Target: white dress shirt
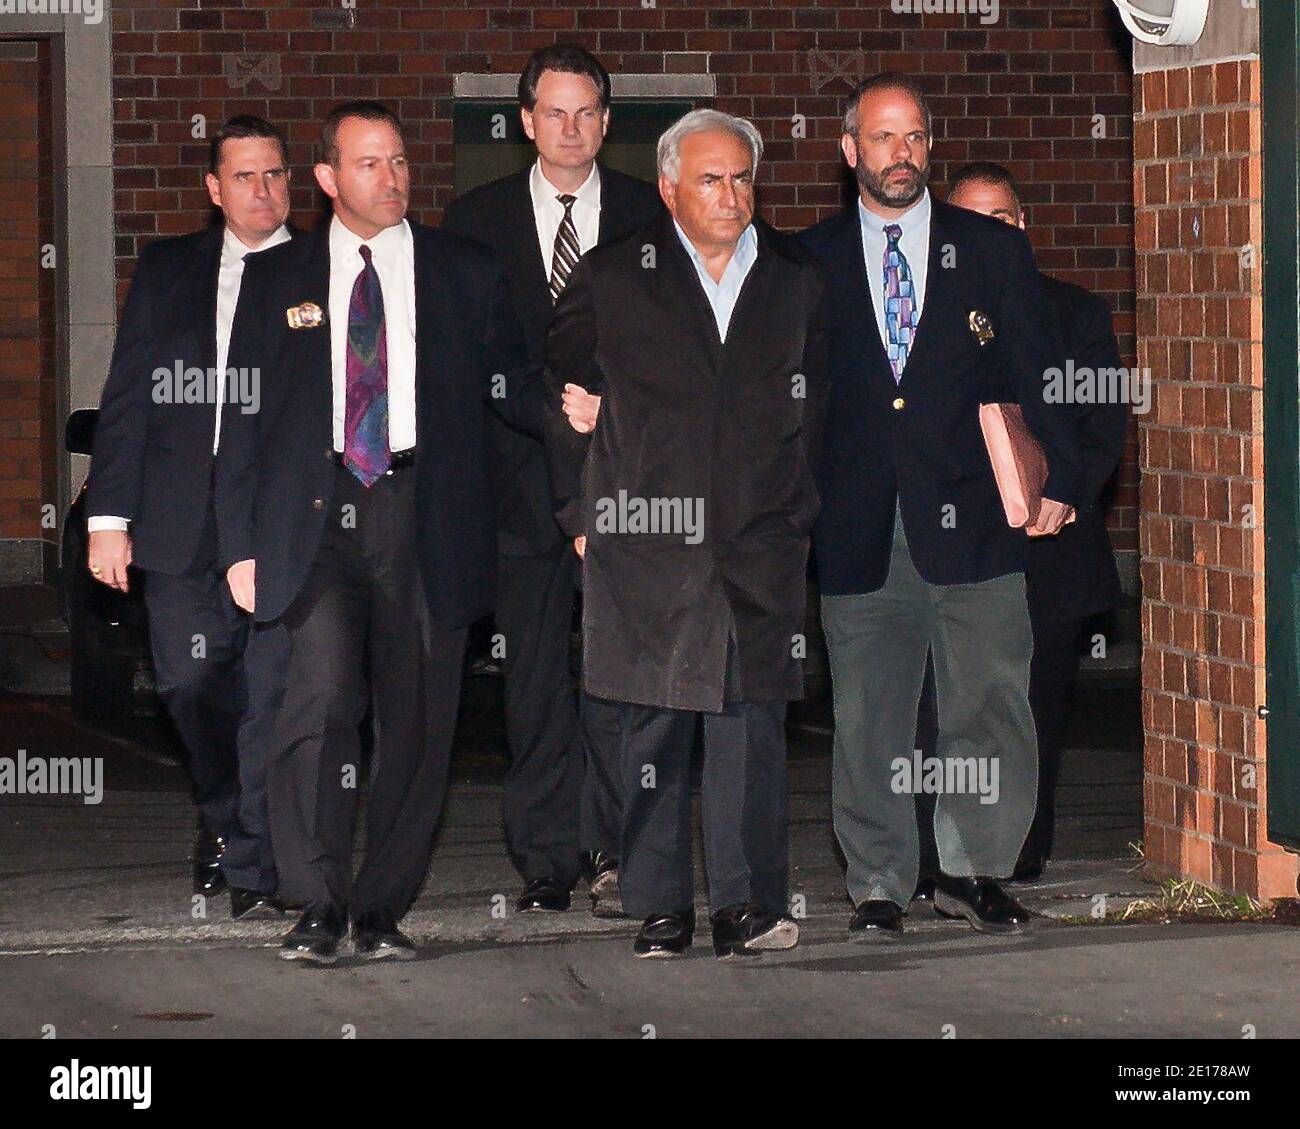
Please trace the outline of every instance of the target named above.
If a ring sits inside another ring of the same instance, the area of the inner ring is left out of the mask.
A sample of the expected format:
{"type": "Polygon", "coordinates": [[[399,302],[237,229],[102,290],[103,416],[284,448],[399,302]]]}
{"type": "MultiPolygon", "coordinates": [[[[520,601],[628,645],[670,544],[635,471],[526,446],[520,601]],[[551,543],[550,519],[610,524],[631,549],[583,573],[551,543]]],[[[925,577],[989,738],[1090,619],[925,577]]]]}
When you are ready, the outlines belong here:
{"type": "MultiPolygon", "coordinates": [[[[232,326],[239,295],[246,256],[288,241],[291,237],[287,227],[281,225],[271,236],[256,248],[250,248],[226,226],[224,233],[218,277],[216,319],[216,345],[217,401],[214,407],[215,415],[212,451],[215,457],[219,449],[221,422],[221,406],[225,398],[226,370],[232,326]]],[[[89,517],[87,523],[88,532],[108,529],[127,530],[129,523],[127,518],[101,515],[89,517]]]]}
{"type": "Polygon", "coordinates": [[[332,219],[329,234],[330,270],[329,307],[333,393],[333,438],[335,451],[344,451],[346,404],[346,356],[348,315],[353,288],[365,265],[359,250],[364,242],[372,251],[372,261],[379,277],[383,298],[387,351],[389,450],[400,451],[416,446],[415,370],[416,366],[414,240],[406,220],[364,241],[336,217],[332,219]]]}
{"type": "Polygon", "coordinates": [[[920,320],[925,300],[930,242],[931,203],[928,189],[898,220],[888,220],[868,210],[859,198],[858,205],[866,272],[881,341],[887,353],[889,343],[884,308],[884,255],[889,242],[883,228],[894,222],[903,229],[898,246],[909,265],[915,299],[914,328],[920,320]]]}
{"type": "MultiPolygon", "coordinates": [[[[565,212],[564,205],[559,202],[558,196],[564,193],[549,182],[542,173],[539,159],[532,168],[529,181],[540,251],[548,280],[551,272],[555,240],[565,212]]],[[[601,200],[601,187],[598,167],[594,162],[589,176],[574,194],[576,198],[572,208],[572,219],[578,236],[581,252],[585,253],[598,243],[601,200]]]]}
{"type": "Polygon", "coordinates": [[[757,233],[752,223],[747,226],[739,238],[734,252],[726,267],[720,280],[715,282],[709,273],[704,259],[675,219],[674,226],[683,245],[691,258],[715,318],[720,338],[725,342],[730,320],[745,280],[757,257],[757,233]]]}

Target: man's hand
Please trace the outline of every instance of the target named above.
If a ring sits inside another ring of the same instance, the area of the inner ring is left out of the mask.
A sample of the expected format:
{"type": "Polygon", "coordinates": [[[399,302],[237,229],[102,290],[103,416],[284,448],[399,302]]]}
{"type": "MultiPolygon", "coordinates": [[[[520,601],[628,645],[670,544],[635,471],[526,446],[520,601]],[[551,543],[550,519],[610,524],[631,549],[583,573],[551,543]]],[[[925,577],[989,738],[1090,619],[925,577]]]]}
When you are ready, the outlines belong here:
{"type": "Polygon", "coordinates": [[[253,614],[255,605],[255,560],[250,559],[234,563],[228,570],[227,577],[234,603],[247,613],[253,614]]]}
{"type": "Polygon", "coordinates": [[[574,538],[574,550],[581,559],[585,558],[585,551],[587,539],[585,535],[574,538]]]}
{"type": "Polygon", "coordinates": [[[591,394],[579,386],[572,384],[565,384],[562,399],[563,410],[574,430],[582,434],[590,433],[595,428],[601,401],[601,396],[591,394]]]}
{"type": "Polygon", "coordinates": [[[1056,535],[1066,523],[1073,518],[1075,512],[1073,507],[1043,497],[1036,524],[1025,528],[1030,537],[1056,535]]]}
{"type": "Polygon", "coordinates": [[[100,530],[89,533],[88,543],[88,566],[93,576],[100,582],[124,592],[128,591],[127,567],[132,563],[132,548],[129,533],[124,530],[100,530]]]}

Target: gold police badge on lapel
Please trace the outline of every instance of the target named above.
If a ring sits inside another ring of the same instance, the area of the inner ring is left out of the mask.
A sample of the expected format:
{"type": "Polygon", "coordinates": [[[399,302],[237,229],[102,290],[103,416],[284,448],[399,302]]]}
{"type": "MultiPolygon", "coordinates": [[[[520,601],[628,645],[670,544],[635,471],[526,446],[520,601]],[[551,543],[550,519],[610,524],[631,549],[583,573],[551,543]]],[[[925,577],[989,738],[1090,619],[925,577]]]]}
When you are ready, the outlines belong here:
{"type": "Polygon", "coordinates": [[[968,323],[970,329],[982,348],[994,339],[995,335],[990,319],[983,311],[973,310],[969,312],[968,323]]]}
{"type": "Polygon", "coordinates": [[[311,302],[307,302],[298,306],[290,308],[286,312],[288,323],[291,329],[307,329],[319,327],[324,321],[324,313],[319,306],[311,302]]]}

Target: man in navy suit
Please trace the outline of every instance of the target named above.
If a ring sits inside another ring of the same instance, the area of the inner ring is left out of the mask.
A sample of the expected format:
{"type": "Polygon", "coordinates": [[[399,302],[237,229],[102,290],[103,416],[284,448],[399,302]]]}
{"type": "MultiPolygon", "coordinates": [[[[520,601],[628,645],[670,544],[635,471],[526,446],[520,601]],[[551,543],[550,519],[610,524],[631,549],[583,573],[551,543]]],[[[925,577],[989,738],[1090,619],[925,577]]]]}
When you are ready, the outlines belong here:
{"type": "Polygon", "coordinates": [[[400,121],[381,104],[362,101],[337,106],[324,121],[316,180],[333,202],[332,220],[250,264],[236,317],[232,356],[262,374],[261,410],[248,416],[228,412],[217,485],[220,552],[235,601],[262,622],[283,623],[290,637],[291,655],[272,768],[285,781],[272,821],[283,890],[308,906],[280,950],[284,958],[332,964],[351,918],[354,950],[365,959],[410,958],[415,946],[398,928],[423,883],[445,794],[467,625],[492,611],[495,589],[496,534],[484,420],[490,404],[516,426],[541,434],[541,387],[510,305],[507,283],[489,250],[479,244],[405,220],[411,178],[400,121]],[[374,748],[370,764],[364,863],[353,880],[352,843],[361,768],[360,726],[369,706],[373,710],[374,748]]]}
{"type": "Polygon", "coordinates": [[[804,242],[825,267],[831,301],[831,394],[818,477],[823,507],[813,535],[836,707],[833,801],[836,834],[847,858],[852,936],[896,937],[919,877],[919,844],[914,809],[918,790],[937,791],[936,834],[941,868],[935,908],[984,930],[1018,931],[1028,915],[997,883],[1011,874],[1034,811],[1037,754],[1027,689],[1032,645],[1023,573],[1028,533],[1008,526],[981,434],[979,404],[1015,399],[1046,453],[1050,474],[1032,535],[1053,536],[1070,517],[1081,490],[1081,463],[1070,419],[1043,399],[1043,375],[1061,355],[1045,316],[1041,284],[1025,235],[988,218],[932,200],[927,189],[932,122],[922,89],[905,76],[883,75],[860,82],[847,103],[841,148],[859,186],[859,199],[850,210],[803,233],[804,242]],[[936,670],[939,733],[934,764],[918,764],[913,749],[917,710],[929,654],[936,670]]]}
{"type": "MultiPolygon", "coordinates": [[[[1064,527],[1056,537],[1032,539],[1027,560],[1026,583],[1034,646],[1029,694],[1037,730],[1039,754],[1039,786],[1035,816],[1014,874],[1019,881],[1039,878],[1052,849],[1055,824],[1055,796],[1061,749],[1078,672],[1078,643],[1084,620],[1115,608],[1122,594],[1101,497],[1123,454],[1133,390],[1106,375],[1124,372],[1110,310],[1103,298],[1081,287],[1042,273],[1048,315],[1064,348],[1059,367],[1093,377],[1093,385],[1081,388],[1082,395],[1069,401],[1083,454],[1084,476],[1077,508],[1077,521],[1064,527]]],[[[976,163],[959,170],[950,180],[948,202],[987,215],[1024,230],[1025,220],[1018,187],[1008,170],[994,163],[976,163]]]]}
{"type": "MultiPolygon", "coordinates": [[[[618,782],[619,706],[583,695],[580,730],[569,655],[579,561],[553,516],[544,443],[508,425],[494,413],[488,420],[498,515],[498,595],[495,618],[504,639],[505,711],[511,761],[504,788],[504,819],[509,850],[526,884],[517,906],[523,913],[567,910],[579,871],[580,849],[590,852],[589,889],[596,915],[620,915],[618,884],[619,789],[618,782]]],[[[579,46],[553,45],[534,51],[520,76],[519,95],[523,127],[538,149],[538,159],[526,170],[485,184],[454,200],[445,213],[443,228],[491,244],[508,274],[512,300],[533,359],[541,362],[555,305],[579,257],[643,226],[662,210],[652,185],[600,164],[597,159],[610,120],[611,78],[597,59],[579,46]]]]}
{"type": "Polygon", "coordinates": [[[129,565],[142,570],[157,688],[189,754],[200,820],[194,863],[194,891],[214,895],[229,882],[235,918],[279,913],[270,896],[276,891],[276,875],[266,811],[265,752],[271,736],[287,642],[282,630],[252,630],[247,616],[233,604],[218,564],[213,498],[214,463],[221,440],[221,402],[230,402],[236,414],[255,409],[258,389],[250,374],[227,369],[232,323],[248,256],[288,241],[289,178],[283,138],[270,123],[252,116],[233,117],[211,138],[207,188],[224,221],[194,234],[154,242],[143,252],[132,279],[97,420],[88,492],[89,569],[102,582],[126,591],[129,565]]]}

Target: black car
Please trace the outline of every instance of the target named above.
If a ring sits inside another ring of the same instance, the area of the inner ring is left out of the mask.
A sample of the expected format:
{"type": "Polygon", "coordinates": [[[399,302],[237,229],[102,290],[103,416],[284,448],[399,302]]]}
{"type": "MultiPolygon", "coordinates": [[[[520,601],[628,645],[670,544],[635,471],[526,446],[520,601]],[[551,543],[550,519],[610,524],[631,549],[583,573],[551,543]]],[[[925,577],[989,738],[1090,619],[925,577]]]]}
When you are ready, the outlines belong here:
{"type": "MultiPolygon", "coordinates": [[[[129,570],[130,590],[126,594],[94,580],[87,567],[86,489],[84,484],[68,511],[63,526],[60,580],[61,599],[70,637],[72,708],[80,719],[103,720],[127,716],[133,712],[136,673],[150,668],[147,614],[142,594],[142,578],[136,569],[129,570]]],[[[65,449],[72,454],[90,455],[98,413],[94,408],[72,412],[65,428],[65,449]]]]}

